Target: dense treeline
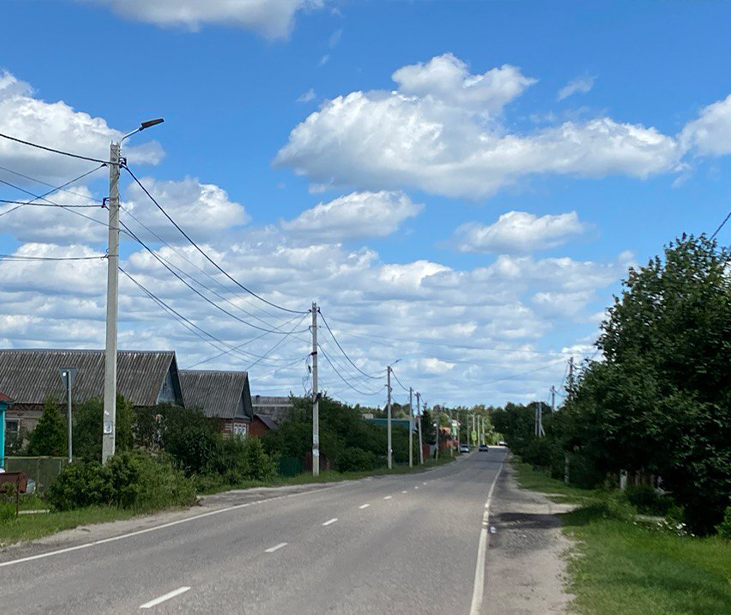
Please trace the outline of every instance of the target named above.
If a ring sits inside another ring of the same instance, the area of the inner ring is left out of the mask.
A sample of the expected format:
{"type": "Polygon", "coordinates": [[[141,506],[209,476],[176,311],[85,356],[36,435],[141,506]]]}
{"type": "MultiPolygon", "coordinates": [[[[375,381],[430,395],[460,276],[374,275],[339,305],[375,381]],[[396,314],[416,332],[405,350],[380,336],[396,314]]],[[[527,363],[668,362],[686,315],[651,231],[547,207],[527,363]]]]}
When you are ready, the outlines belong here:
{"type": "Polygon", "coordinates": [[[685,520],[695,533],[709,533],[722,522],[731,498],[731,254],[707,239],[683,236],[665,249],[664,256],[653,259],[644,267],[630,270],[622,293],[608,311],[597,345],[604,357],[584,365],[573,382],[569,382],[567,399],[559,413],[545,419],[547,437],[539,441],[531,437],[533,418],[532,409],[507,408],[494,419],[495,427],[509,436],[511,445],[533,463],[551,468],[554,474],[562,473],[564,452],[569,452],[590,483],[617,476],[620,471],[643,472],[661,477],[663,487],[684,510],[685,520]]]}

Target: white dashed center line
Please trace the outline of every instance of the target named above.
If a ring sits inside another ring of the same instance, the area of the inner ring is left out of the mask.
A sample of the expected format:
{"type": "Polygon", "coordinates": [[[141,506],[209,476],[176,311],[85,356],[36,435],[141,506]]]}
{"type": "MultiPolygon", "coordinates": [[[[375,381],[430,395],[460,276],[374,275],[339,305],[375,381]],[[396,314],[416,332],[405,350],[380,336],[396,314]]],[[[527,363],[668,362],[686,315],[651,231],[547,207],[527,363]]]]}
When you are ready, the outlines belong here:
{"type": "Polygon", "coordinates": [[[177,589],[161,596],[151,601],[144,604],[139,607],[141,609],[148,609],[153,607],[190,590],[190,587],[185,586],[177,589]]]}
{"type": "Polygon", "coordinates": [[[417,486],[415,486],[414,489],[417,490],[420,488],[417,486]]]}
{"type": "Polygon", "coordinates": [[[333,518],[321,524],[324,526],[328,526],[338,521],[338,519],[337,518],[333,518]]]}
{"type": "Polygon", "coordinates": [[[386,500],[388,500],[392,499],[392,496],[388,495],[390,496],[386,496],[382,499],[386,500]]]}
{"type": "Polygon", "coordinates": [[[267,553],[272,553],[286,546],[287,546],[288,543],[284,542],[276,545],[270,548],[265,551],[267,553]]]}
{"type": "Polygon", "coordinates": [[[369,504],[364,504],[360,506],[359,505],[359,509],[364,509],[369,507],[371,505],[369,504]]]}
{"type": "Polygon", "coordinates": [[[405,490],[404,490],[400,493],[405,494],[408,492],[405,490]]]}

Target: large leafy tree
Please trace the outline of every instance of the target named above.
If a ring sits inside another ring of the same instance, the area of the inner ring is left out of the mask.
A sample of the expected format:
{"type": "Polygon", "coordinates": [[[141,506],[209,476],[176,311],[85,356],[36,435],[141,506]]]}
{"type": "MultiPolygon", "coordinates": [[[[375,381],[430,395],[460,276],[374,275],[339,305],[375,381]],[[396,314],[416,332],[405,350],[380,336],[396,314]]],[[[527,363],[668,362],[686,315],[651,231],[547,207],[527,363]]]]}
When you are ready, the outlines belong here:
{"type": "Polygon", "coordinates": [[[645,469],[659,474],[678,502],[685,507],[687,519],[695,531],[706,533],[720,522],[731,493],[731,282],[729,275],[730,255],[707,239],[684,236],[664,249],[664,258],[657,257],[640,269],[631,269],[623,291],[609,311],[598,344],[604,354],[604,362],[591,364],[572,389],[567,408],[567,445],[593,457],[597,465],[607,471],[645,469]]]}

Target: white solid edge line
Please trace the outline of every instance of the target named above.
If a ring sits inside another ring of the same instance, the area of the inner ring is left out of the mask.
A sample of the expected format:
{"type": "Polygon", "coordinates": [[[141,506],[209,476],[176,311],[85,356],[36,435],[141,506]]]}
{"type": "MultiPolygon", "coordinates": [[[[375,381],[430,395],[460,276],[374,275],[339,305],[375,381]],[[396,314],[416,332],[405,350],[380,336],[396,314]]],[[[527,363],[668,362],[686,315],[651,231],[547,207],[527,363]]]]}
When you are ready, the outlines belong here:
{"type": "Polygon", "coordinates": [[[286,546],[287,546],[288,543],[284,542],[276,545],[265,550],[266,553],[272,553],[286,546]]]}
{"type": "Polygon", "coordinates": [[[184,586],[161,596],[151,601],[144,604],[139,607],[141,609],[148,609],[177,596],[186,592],[190,590],[191,588],[187,586],[184,586]]]}
{"type": "Polygon", "coordinates": [[[333,518],[329,520],[323,523],[322,522],[322,526],[328,526],[337,522],[338,520],[338,518],[333,518]]]}
{"type": "Polygon", "coordinates": [[[470,615],[479,615],[482,605],[484,591],[485,569],[485,563],[487,547],[489,516],[489,509],[495,486],[498,478],[503,468],[502,463],[494,478],[488,493],[487,499],[485,504],[479,541],[478,552],[474,580],[472,601],[470,611],[470,615]]]}
{"type": "Polygon", "coordinates": [[[13,565],[80,550],[137,536],[207,517],[231,511],[278,500],[320,492],[341,486],[347,483],[340,483],[325,488],[280,496],[236,505],[211,511],[190,517],[139,530],[129,533],[75,546],[39,554],[5,562],[0,562],[0,568],[13,565]]]}
{"type": "Polygon", "coordinates": [[[392,499],[392,496],[388,495],[390,496],[386,496],[382,499],[386,500],[388,500],[392,499]]]}
{"type": "Polygon", "coordinates": [[[359,509],[364,509],[369,507],[371,505],[369,504],[364,504],[360,506],[359,505],[359,509]]]}

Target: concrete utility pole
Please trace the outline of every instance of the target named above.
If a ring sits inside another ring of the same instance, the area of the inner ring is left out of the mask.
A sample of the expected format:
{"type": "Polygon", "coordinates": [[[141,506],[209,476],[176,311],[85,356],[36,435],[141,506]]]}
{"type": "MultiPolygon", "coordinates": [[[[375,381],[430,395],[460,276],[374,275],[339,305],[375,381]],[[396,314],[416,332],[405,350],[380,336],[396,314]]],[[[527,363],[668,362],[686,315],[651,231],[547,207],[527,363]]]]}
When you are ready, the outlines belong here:
{"type": "Polygon", "coordinates": [[[409,392],[409,412],[410,416],[409,427],[409,468],[413,467],[413,406],[413,389],[414,388],[410,387],[409,392]]]}
{"type": "Polygon", "coordinates": [[[436,428],[436,447],[435,458],[438,459],[439,457],[439,440],[440,420],[440,416],[441,412],[435,412],[436,424],[435,422],[436,428]]]}
{"type": "Polygon", "coordinates": [[[391,388],[391,366],[387,366],[387,463],[388,469],[392,469],[392,419],[391,396],[392,391],[391,388]]]}
{"type": "Polygon", "coordinates": [[[104,464],[115,452],[117,373],[118,292],[119,244],[119,183],[121,166],[124,162],[121,158],[121,143],[129,137],[148,128],[164,122],[163,118],[159,118],[141,123],[139,127],[123,136],[118,143],[111,142],[109,167],[110,175],[109,194],[107,204],[109,213],[107,258],[108,262],[106,320],[105,366],[104,377],[103,416],[102,461],[104,464]]]}
{"type": "Polygon", "coordinates": [[[319,447],[319,404],[318,381],[318,365],[317,361],[318,355],[317,328],[317,304],[313,301],[311,310],[312,318],[312,323],[311,327],[312,331],[312,374],[313,380],[312,393],[313,397],[312,450],[312,468],[313,476],[319,476],[319,460],[320,456],[319,447]]]}
{"type": "Polygon", "coordinates": [[[472,434],[476,434],[476,417],[474,413],[472,415],[472,430],[471,438],[473,446],[476,444],[476,439],[472,434]]]}
{"type": "Polygon", "coordinates": [[[555,386],[551,386],[551,409],[552,413],[555,412],[555,397],[556,391],[555,386]]]}
{"type": "Polygon", "coordinates": [[[103,418],[102,463],[106,462],[115,452],[116,393],[117,389],[117,348],[119,237],[119,188],[121,143],[111,143],[110,148],[110,161],[109,168],[110,176],[109,197],[107,203],[109,215],[108,243],[107,256],[108,265],[107,280],[106,329],[103,418]]]}
{"type": "Polygon", "coordinates": [[[423,456],[422,428],[421,412],[420,403],[420,393],[418,392],[416,393],[417,401],[417,416],[419,417],[418,424],[418,431],[419,451],[419,455],[420,465],[423,465],[424,461],[423,456]]]}

